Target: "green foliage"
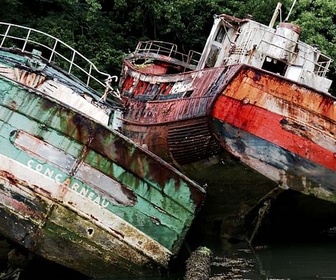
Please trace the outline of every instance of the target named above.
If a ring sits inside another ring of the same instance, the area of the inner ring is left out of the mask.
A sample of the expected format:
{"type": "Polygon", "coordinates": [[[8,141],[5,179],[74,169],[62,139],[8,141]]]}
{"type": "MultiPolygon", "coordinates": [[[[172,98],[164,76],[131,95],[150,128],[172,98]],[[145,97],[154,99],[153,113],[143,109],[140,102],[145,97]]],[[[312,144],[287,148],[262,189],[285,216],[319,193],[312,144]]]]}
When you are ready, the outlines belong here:
{"type": "MultiPolygon", "coordinates": [[[[268,25],[279,0],[158,0],[154,1],[130,0],[0,0],[2,21],[21,24],[38,29],[51,34],[59,38],[75,48],[94,62],[101,69],[115,75],[119,74],[123,56],[134,49],[138,40],[154,39],[176,43],[183,52],[193,49],[197,51],[201,51],[213,21],[213,15],[224,13],[239,17],[249,14],[256,20],[268,25]]],[[[336,58],[336,0],[283,0],[281,17],[282,21],[287,17],[293,2],[297,2],[289,18],[303,28],[301,40],[317,45],[321,51],[332,57],[336,58]]],[[[334,61],[330,77],[335,78],[336,66],[334,61]]]]}
{"type": "MultiPolygon", "coordinates": [[[[295,23],[299,25],[302,29],[301,39],[309,44],[315,44],[318,49],[323,53],[335,59],[336,59],[336,0],[299,0],[294,11],[295,15],[295,23]]],[[[331,70],[328,76],[335,81],[331,90],[332,94],[336,95],[336,61],[334,60],[331,66],[331,70]]]]}
{"type": "Polygon", "coordinates": [[[1,7],[0,11],[0,15],[1,21],[7,21],[13,23],[20,23],[24,17],[25,16],[24,9],[20,0],[0,0],[0,7],[1,7]],[[21,10],[23,12],[19,13],[18,12],[16,12],[21,10]]]}

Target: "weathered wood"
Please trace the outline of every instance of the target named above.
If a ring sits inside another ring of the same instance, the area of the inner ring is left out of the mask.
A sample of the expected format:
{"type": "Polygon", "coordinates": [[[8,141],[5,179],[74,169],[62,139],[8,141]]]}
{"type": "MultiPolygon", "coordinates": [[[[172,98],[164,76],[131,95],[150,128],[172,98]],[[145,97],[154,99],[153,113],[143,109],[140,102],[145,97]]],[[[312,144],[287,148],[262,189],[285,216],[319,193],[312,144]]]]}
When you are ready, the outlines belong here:
{"type": "MultiPolygon", "coordinates": [[[[70,73],[71,68],[65,71],[49,63],[45,53],[52,51],[52,57],[64,56],[57,52],[64,49],[55,47],[62,42],[38,30],[0,22],[1,30],[7,30],[5,34],[0,33],[2,40],[0,53],[0,233],[10,240],[23,246],[34,254],[92,277],[106,277],[117,274],[158,274],[161,268],[167,268],[170,258],[178,252],[196,213],[202,205],[205,197],[205,190],[157,156],[144,149],[115,130],[114,120],[117,107],[115,103],[104,101],[103,95],[70,73]],[[13,44],[12,27],[26,34],[19,42],[25,41],[23,49],[7,49],[9,41],[13,44]],[[30,45],[32,37],[45,38],[37,44],[30,45]],[[37,48],[31,53],[26,51],[37,48]],[[54,45],[47,45],[52,40],[54,45]]],[[[73,54],[73,58],[81,55],[71,48],[65,51],[73,54]]],[[[88,73],[87,82],[94,77],[88,73]]]]}

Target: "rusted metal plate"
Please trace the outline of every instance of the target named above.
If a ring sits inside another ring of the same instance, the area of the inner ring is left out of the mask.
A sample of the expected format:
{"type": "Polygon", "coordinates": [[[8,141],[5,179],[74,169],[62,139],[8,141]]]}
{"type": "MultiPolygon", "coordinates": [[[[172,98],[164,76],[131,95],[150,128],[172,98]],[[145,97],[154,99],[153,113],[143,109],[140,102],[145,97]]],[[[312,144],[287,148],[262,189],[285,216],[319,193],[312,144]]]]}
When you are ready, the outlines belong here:
{"type": "MultiPolygon", "coordinates": [[[[125,101],[125,108],[123,115],[122,133],[144,146],[169,162],[176,164],[183,165],[214,156],[219,153],[220,148],[208,130],[206,116],[220,85],[219,79],[224,69],[207,69],[197,72],[188,72],[165,75],[149,75],[145,69],[153,64],[138,68],[126,60],[123,69],[123,78],[120,82],[121,92],[125,101]]],[[[161,63],[153,63],[162,67],[169,64],[161,63]]]]}
{"type": "Polygon", "coordinates": [[[290,188],[308,194],[312,194],[321,199],[335,202],[336,163],[335,132],[336,117],[334,108],[336,103],[335,98],[330,95],[320,93],[312,89],[260,70],[246,66],[241,68],[235,77],[214,103],[212,114],[214,131],[223,146],[238,157],[245,163],[261,173],[275,181],[283,188],[290,188]]]}
{"type": "MultiPolygon", "coordinates": [[[[240,19],[224,14],[214,17],[214,23],[197,64],[188,63],[193,59],[187,54],[187,60],[180,59],[177,63],[176,46],[161,42],[140,42],[134,52],[125,58],[119,84],[125,105],[122,130],[128,136],[184,170],[198,160],[214,154],[224,149],[244,164],[272,181],[284,189],[291,189],[306,194],[312,194],[320,199],[335,202],[335,158],[335,99],[328,92],[332,81],[326,77],[332,59],[322,54],[320,50],[299,40],[301,28],[291,23],[280,23],[277,28],[273,27],[275,20],[269,26],[263,25],[249,18],[240,19]]],[[[200,181],[212,180],[205,174],[200,181]]],[[[256,204],[264,198],[255,195],[256,204]]]]}
{"type": "MultiPolygon", "coordinates": [[[[206,150],[205,139],[211,139],[212,135],[217,139],[217,144],[239,159],[248,166],[275,182],[284,189],[290,188],[306,194],[313,194],[319,198],[335,202],[336,163],[335,136],[336,118],[335,111],[336,99],[328,93],[332,81],[325,76],[332,60],[316,48],[299,40],[301,28],[291,23],[281,23],[276,27],[263,25],[251,19],[239,19],[226,15],[215,16],[213,25],[198,63],[195,69],[175,69],[175,73],[168,72],[178,65],[174,60],[155,57],[154,52],[147,44],[143,51],[138,47],[134,54],[125,59],[122,75],[123,79],[120,85],[126,98],[125,132],[136,131],[136,126],[141,127],[142,136],[141,143],[148,144],[150,149],[156,151],[155,146],[147,136],[151,135],[150,128],[145,128],[144,124],[153,125],[164,124],[173,128],[179,124],[184,129],[171,129],[168,134],[163,134],[163,138],[171,137],[174,141],[170,141],[161,145],[161,155],[165,150],[171,152],[167,156],[174,157],[182,163],[192,162],[196,157],[186,155],[185,162],[178,151],[194,144],[198,151],[206,150]],[[192,133],[192,123],[189,119],[199,120],[198,126],[202,127],[201,122],[206,124],[209,116],[211,117],[209,129],[211,135],[192,133]],[[154,65],[166,67],[166,73],[148,74],[143,70],[154,65]],[[138,67],[137,61],[145,61],[144,56],[151,62],[138,67]],[[188,118],[188,125],[181,121],[188,118]],[[183,134],[189,141],[183,142],[183,134]],[[208,102],[200,102],[203,98],[208,102]]],[[[163,43],[158,51],[165,50],[163,43]]],[[[167,52],[166,56],[170,58],[172,54],[167,52]]],[[[185,150],[191,155],[190,148],[185,150]]]]}

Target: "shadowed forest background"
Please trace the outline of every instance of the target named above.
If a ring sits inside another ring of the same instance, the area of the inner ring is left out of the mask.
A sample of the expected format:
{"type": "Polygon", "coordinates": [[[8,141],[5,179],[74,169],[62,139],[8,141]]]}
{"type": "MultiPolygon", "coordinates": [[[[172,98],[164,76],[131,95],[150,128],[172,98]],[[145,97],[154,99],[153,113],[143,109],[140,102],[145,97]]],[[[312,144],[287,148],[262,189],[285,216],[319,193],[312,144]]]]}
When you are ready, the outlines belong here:
{"type": "MultiPolygon", "coordinates": [[[[268,25],[279,0],[158,0],[154,1],[138,0],[0,0],[1,10],[0,8],[1,21],[18,24],[37,29],[57,37],[76,49],[93,62],[102,71],[115,75],[120,75],[121,61],[125,54],[133,51],[138,41],[147,39],[164,41],[168,41],[176,44],[181,52],[188,52],[190,49],[201,52],[213,22],[213,15],[224,13],[239,17],[250,15],[257,21],[268,25]]],[[[301,41],[311,44],[315,44],[320,51],[336,60],[336,0],[283,0],[280,17],[283,21],[291,11],[288,21],[299,25],[302,29],[301,41]]],[[[328,77],[335,81],[336,73],[336,63],[334,60],[328,77]]],[[[336,96],[336,82],[334,82],[331,89],[332,94],[336,96]]]]}

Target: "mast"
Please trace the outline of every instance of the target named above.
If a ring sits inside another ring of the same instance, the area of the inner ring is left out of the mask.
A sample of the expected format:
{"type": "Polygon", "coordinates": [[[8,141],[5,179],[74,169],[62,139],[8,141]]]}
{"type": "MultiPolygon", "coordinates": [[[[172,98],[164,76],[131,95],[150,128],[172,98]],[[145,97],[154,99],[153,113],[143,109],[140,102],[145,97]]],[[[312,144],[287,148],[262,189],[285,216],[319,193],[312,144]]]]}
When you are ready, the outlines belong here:
{"type": "Polygon", "coordinates": [[[282,5],[280,2],[278,2],[274,12],[271,20],[269,24],[269,27],[272,28],[273,28],[274,25],[277,17],[278,17],[279,13],[281,9],[282,5]]]}
{"type": "Polygon", "coordinates": [[[296,3],[296,0],[294,0],[290,10],[285,20],[286,21],[288,21],[290,15],[296,3]]]}

